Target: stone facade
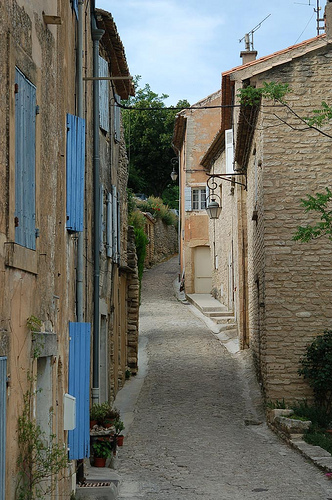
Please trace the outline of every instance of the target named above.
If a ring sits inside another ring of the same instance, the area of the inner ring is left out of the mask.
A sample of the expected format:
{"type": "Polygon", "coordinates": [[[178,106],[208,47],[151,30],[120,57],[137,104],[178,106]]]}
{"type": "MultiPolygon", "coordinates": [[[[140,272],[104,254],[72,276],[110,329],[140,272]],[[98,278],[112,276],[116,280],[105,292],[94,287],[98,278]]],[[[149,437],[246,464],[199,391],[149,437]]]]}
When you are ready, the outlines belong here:
{"type": "MultiPolygon", "coordinates": [[[[218,148],[211,144],[202,163],[211,167],[210,173],[224,173],[226,166],[224,132],[231,127],[233,133],[234,162],[235,172],[244,174],[233,178],[247,184],[247,190],[230,182],[218,179],[217,195],[222,188],[222,211],[219,220],[210,223],[210,241],[215,244],[218,263],[213,273],[213,284],[220,301],[234,309],[241,345],[251,348],[266,400],[293,400],[310,397],[311,393],[306,382],[298,376],[299,361],[307,346],[317,334],[332,326],[331,289],[331,251],[328,241],[322,238],[306,244],[292,241],[297,227],[315,219],[315,214],[305,214],[299,203],[306,195],[324,191],[328,183],[331,160],[331,138],[305,126],[299,117],[307,117],[312,109],[319,108],[323,100],[330,102],[332,95],[330,77],[331,45],[324,34],[301,44],[244,65],[223,74],[223,104],[238,104],[237,100],[232,101],[230,95],[236,96],[239,89],[248,84],[259,87],[265,82],[288,83],[292,91],[286,96],[288,107],[266,100],[256,107],[235,107],[230,118],[224,115],[218,148]],[[227,94],[227,88],[233,90],[227,94]]],[[[330,125],[322,128],[329,134],[330,125]]]]}
{"type": "Polygon", "coordinates": [[[181,268],[181,275],[185,277],[185,293],[194,293],[199,291],[199,281],[206,282],[201,286],[206,286],[211,291],[212,282],[211,278],[212,272],[208,263],[211,253],[208,228],[209,224],[202,197],[199,199],[197,209],[192,203],[193,191],[194,189],[199,197],[202,189],[205,193],[207,176],[200,164],[203,155],[220,127],[221,115],[219,107],[222,92],[218,91],[194,105],[195,109],[183,111],[177,115],[173,138],[173,146],[178,155],[179,161],[180,211],[180,231],[179,248],[181,268]],[[202,269],[198,270],[197,261],[204,262],[202,269]],[[216,108],[205,109],[210,106],[216,106],[216,108]]]}
{"type": "Polygon", "coordinates": [[[166,224],[160,219],[155,219],[148,213],[144,214],[146,218],[145,233],[148,238],[148,243],[146,248],[145,267],[149,268],[158,263],[161,262],[178,253],[178,235],[176,226],[166,224]]]}
{"type": "MultiPolygon", "coordinates": [[[[91,349],[91,367],[95,362],[94,354],[99,353],[99,386],[93,387],[92,379],[85,395],[89,401],[91,389],[95,398],[112,400],[124,381],[127,364],[135,364],[133,350],[137,349],[137,332],[132,336],[132,324],[138,316],[138,293],[135,288],[135,258],[127,253],[126,187],[128,172],[123,135],[118,127],[115,136],[115,123],[120,123],[112,91],[102,112],[109,107],[109,130],[93,125],[93,95],[97,95],[97,86],[88,80],[93,72],[93,38],[100,37],[99,49],[108,69],[110,59],[117,62],[116,76],[124,76],[112,87],[118,96],[126,99],[133,90],[123,48],[111,15],[103,11],[94,11],[95,27],[104,30],[92,33],[90,8],[84,9],[82,60],[83,82],[77,79],[77,42],[78,18],[74,9],[78,2],[59,0],[54,8],[52,0],[38,1],[9,0],[0,4],[0,31],[3,42],[0,48],[0,87],[2,98],[0,105],[0,284],[2,291],[0,306],[0,365],[6,369],[0,372],[0,395],[4,397],[0,406],[0,431],[5,430],[7,444],[4,449],[4,435],[0,435],[0,496],[9,500],[14,499],[17,482],[17,459],[19,452],[17,437],[17,419],[22,411],[24,395],[29,387],[29,376],[33,377],[36,395],[32,402],[34,415],[43,428],[47,425],[49,408],[53,408],[51,427],[60,442],[67,447],[68,431],[64,423],[64,394],[68,393],[70,376],[73,372],[69,358],[71,325],[91,331],[91,348],[99,331],[100,346],[91,349]],[[71,162],[69,151],[79,157],[78,164],[85,167],[80,173],[86,180],[79,199],[74,202],[79,182],[70,192],[69,166],[71,162]],[[41,333],[38,338],[46,340],[44,348],[34,352],[33,337],[26,321],[34,317],[40,322],[41,333]],[[69,134],[69,115],[85,126],[75,138],[82,142],[75,143],[69,134]],[[82,210],[82,220],[73,228],[68,228],[73,206],[82,210]],[[19,174],[27,157],[33,167],[28,181],[22,182],[19,174]],[[19,113],[21,108],[18,102],[26,109],[32,124],[25,135],[19,133],[27,127],[19,113]],[[82,82],[83,111],[79,109],[78,98],[82,82]],[[27,87],[32,97],[20,97],[27,87]],[[93,175],[98,158],[99,178],[93,175]],[[99,193],[99,214],[94,201],[99,193]],[[33,238],[27,242],[25,238],[32,230],[33,238]],[[82,266],[78,264],[82,242],[82,266]],[[23,199],[24,210],[17,212],[23,199]],[[131,319],[127,323],[127,313],[130,308],[131,319]],[[25,149],[27,137],[30,149],[25,149]],[[31,218],[26,226],[27,213],[31,218]],[[97,256],[101,264],[96,268],[97,256]],[[19,151],[25,151],[20,160],[19,151]],[[111,234],[114,241],[110,249],[111,234]],[[78,299],[80,287],[83,295],[78,299]],[[94,245],[98,233],[98,244],[94,245]]],[[[69,497],[76,484],[67,468],[60,482],[55,479],[55,498],[69,497]]],[[[76,372],[89,379],[90,357],[89,353],[76,372]]],[[[84,416],[77,407],[77,423],[88,422],[88,409],[85,404],[84,416]]],[[[89,434],[88,425],[83,427],[84,435],[89,434]]]]}

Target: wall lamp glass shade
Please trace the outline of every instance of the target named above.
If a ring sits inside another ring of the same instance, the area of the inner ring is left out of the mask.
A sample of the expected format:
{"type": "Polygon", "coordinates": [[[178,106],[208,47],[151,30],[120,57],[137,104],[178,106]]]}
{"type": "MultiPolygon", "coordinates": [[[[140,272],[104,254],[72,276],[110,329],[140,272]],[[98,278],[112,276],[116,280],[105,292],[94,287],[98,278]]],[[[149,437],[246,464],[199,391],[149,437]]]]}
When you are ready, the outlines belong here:
{"type": "Polygon", "coordinates": [[[175,172],[174,168],[173,170],[170,175],[171,175],[171,177],[172,181],[176,181],[178,176],[179,175],[175,172]]]}
{"type": "Polygon", "coordinates": [[[218,219],[221,212],[221,208],[218,203],[218,202],[212,199],[209,203],[206,209],[210,219],[218,219]]]}

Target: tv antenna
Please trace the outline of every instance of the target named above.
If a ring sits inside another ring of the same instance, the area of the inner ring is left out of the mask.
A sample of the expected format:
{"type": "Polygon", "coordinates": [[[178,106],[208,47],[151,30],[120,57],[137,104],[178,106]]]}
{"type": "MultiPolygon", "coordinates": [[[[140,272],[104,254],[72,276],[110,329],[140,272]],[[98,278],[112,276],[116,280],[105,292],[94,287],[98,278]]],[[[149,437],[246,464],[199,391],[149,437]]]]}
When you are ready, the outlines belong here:
{"type": "Polygon", "coordinates": [[[270,14],[264,18],[259,24],[252,29],[249,33],[245,34],[245,36],[239,40],[239,43],[241,43],[244,39],[245,43],[245,50],[248,51],[254,51],[254,47],[253,36],[254,32],[258,30],[261,26],[263,22],[271,16],[271,14],[270,14]]]}
{"type": "MultiPolygon", "coordinates": [[[[324,31],[325,30],[325,26],[324,17],[320,17],[321,8],[320,5],[320,1],[316,0],[316,9],[314,6],[314,11],[316,14],[316,21],[317,37],[320,33],[320,31],[324,31]]],[[[313,0],[308,0],[308,3],[294,2],[296,4],[308,6],[313,6],[312,1],[313,0]]]]}

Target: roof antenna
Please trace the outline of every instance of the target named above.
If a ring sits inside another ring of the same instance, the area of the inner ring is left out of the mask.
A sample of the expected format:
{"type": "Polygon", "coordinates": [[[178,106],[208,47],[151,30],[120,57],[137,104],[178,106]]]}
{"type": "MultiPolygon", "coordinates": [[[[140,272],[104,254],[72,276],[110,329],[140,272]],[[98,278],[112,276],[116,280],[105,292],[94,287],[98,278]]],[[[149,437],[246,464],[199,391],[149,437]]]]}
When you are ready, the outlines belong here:
{"type": "MultiPolygon", "coordinates": [[[[321,10],[320,5],[320,1],[318,0],[316,0],[316,8],[314,8],[314,12],[316,13],[316,21],[317,37],[320,33],[320,31],[324,31],[325,29],[325,25],[324,18],[320,17],[320,12],[321,10]]],[[[308,0],[308,4],[306,4],[299,2],[293,2],[296,4],[302,5],[313,6],[311,2],[311,0],[308,0]]]]}
{"type": "Polygon", "coordinates": [[[268,16],[263,19],[263,20],[241,39],[239,41],[240,44],[244,39],[245,41],[245,51],[254,51],[254,45],[253,36],[254,32],[258,30],[261,26],[263,22],[271,16],[271,14],[268,15],[268,16]]]}

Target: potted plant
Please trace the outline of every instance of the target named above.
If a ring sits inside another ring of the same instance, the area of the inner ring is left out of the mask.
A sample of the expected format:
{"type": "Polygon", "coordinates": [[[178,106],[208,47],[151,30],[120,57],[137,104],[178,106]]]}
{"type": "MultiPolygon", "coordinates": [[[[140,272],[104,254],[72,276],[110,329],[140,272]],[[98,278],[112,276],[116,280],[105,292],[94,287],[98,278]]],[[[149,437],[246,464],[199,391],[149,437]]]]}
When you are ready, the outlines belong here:
{"type": "Polygon", "coordinates": [[[118,419],[120,415],[119,411],[115,408],[112,408],[111,404],[107,401],[100,404],[94,403],[90,410],[90,428],[97,424],[103,427],[107,427],[113,424],[114,420],[118,419]]]}
{"type": "Polygon", "coordinates": [[[120,414],[119,410],[115,408],[109,407],[106,413],[104,421],[105,427],[109,427],[116,424],[114,423],[120,418],[120,414]]]}
{"type": "Polygon", "coordinates": [[[106,463],[106,459],[110,457],[112,454],[112,448],[111,444],[109,440],[98,440],[94,442],[92,446],[94,455],[94,466],[97,467],[105,467],[106,463]]]}
{"type": "Polygon", "coordinates": [[[116,441],[118,446],[123,446],[124,437],[121,433],[122,430],[124,430],[124,424],[122,420],[118,419],[119,420],[116,420],[114,424],[116,433],[116,441]]]}

